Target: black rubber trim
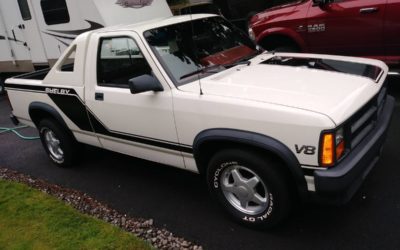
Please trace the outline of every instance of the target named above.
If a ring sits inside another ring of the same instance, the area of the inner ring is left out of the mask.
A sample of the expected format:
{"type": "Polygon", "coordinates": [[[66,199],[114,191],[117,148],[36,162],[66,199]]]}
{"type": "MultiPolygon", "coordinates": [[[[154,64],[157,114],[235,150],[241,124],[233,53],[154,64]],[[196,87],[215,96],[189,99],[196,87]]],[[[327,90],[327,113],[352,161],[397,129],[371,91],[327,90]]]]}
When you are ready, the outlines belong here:
{"type": "Polygon", "coordinates": [[[203,168],[201,161],[202,155],[201,148],[202,144],[210,142],[225,142],[238,143],[244,145],[253,146],[274,154],[281,158],[285,162],[296,182],[300,195],[305,197],[307,193],[307,185],[305,180],[303,171],[296,157],[291,150],[282,143],[271,137],[253,132],[231,129],[217,128],[203,131],[196,136],[193,145],[193,153],[198,167],[203,168]]]}
{"type": "Polygon", "coordinates": [[[395,100],[392,96],[388,96],[381,116],[376,125],[375,129],[354,149],[347,156],[341,163],[329,170],[316,170],[314,173],[316,190],[319,195],[328,195],[341,196],[342,203],[351,199],[351,198],[361,185],[363,181],[368,174],[379,157],[381,148],[383,146],[392,115],[395,104],[395,100]]]}
{"type": "Polygon", "coordinates": [[[32,102],[29,106],[28,111],[29,109],[29,114],[33,122],[35,123],[36,127],[38,127],[38,122],[40,122],[41,121],[36,121],[33,119],[33,113],[36,111],[43,111],[50,114],[56,121],[66,128],[68,128],[68,127],[61,115],[59,114],[57,110],[48,104],[40,102],[32,102]]]}

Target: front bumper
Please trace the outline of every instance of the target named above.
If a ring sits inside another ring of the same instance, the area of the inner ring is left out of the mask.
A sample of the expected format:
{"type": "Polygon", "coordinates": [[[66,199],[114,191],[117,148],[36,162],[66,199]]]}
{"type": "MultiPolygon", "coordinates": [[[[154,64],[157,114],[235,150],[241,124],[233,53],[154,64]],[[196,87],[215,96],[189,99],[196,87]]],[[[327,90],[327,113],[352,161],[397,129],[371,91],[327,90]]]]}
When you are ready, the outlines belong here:
{"type": "Polygon", "coordinates": [[[361,185],[363,181],[379,159],[382,147],[384,143],[392,115],[395,104],[395,98],[388,96],[381,116],[377,122],[376,126],[370,133],[345,159],[332,169],[326,170],[319,170],[314,172],[314,178],[317,198],[330,202],[341,204],[349,201],[361,185]]]}

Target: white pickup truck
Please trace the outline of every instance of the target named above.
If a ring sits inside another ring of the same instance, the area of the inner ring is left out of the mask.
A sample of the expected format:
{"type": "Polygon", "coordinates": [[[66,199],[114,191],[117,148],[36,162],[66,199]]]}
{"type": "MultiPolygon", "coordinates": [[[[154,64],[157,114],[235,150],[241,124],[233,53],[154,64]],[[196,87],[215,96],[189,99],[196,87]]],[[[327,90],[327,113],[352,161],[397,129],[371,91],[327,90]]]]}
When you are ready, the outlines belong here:
{"type": "Polygon", "coordinates": [[[69,47],[51,70],[39,71],[8,79],[5,84],[12,107],[12,121],[38,127],[44,148],[52,161],[62,167],[72,165],[82,151],[81,144],[87,144],[184,169],[205,175],[211,193],[236,220],[253,227],[271,227],[286,217],[298,197],[304,199],[315,198],[336,202],[347,202],[356,191],[379,157],[394,107],[394,99],[387,95],[386,80],[388,69],[384,63],[374,60],[323,55],[263,52],[257,50],[251,41],[222,18],[214,15],[192,15],[145,22],[137,24],[103,29],[82,34],[69,47]]]}

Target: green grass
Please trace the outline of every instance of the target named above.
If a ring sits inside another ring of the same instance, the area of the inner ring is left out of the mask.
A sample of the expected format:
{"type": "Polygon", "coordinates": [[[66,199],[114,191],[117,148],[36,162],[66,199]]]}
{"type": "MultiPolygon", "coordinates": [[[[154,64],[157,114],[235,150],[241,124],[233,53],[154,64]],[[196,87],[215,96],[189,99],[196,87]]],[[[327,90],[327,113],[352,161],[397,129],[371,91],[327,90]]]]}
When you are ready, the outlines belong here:
{"type": "Polygon", "coordinates": [[[27,185],[0,180],[0,249],[41,249],[39,250],[51,249],[152,249],[148,244],[132,235],[123,231],[116,227],[86,215],[81,214],[76,210],[60,201],[46,194],[28,187],[27,185]]]}

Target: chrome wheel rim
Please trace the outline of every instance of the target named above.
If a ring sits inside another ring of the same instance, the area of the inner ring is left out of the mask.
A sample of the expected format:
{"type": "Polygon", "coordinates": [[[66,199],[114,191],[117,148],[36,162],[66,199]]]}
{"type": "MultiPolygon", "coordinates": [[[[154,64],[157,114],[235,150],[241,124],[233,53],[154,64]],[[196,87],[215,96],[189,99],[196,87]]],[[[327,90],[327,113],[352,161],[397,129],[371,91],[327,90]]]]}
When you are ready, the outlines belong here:
{"type": "Polygon", "coordinates": [[[260,177],[253,171],[243,166],[236,165],[226,168],[222,173],[220,181],[222,190],[225,197],[230,204],[238,210],[246,214],[251,215],[255,215],[260,213],[266,210],[269,204],[268,190],[266,186],[260,177]]]}
{"type": "Polygon", "coordinates": [[[59,139],[56,136],[53,131],[49,130],[50,129],[45,129],[43,133],[44,135],[44,140],[47,147],[52,157],[53,157],[58,161],[59,161],[63,160],[64,156],[64,153],[62,149],[61,148],[59,139]]]}

